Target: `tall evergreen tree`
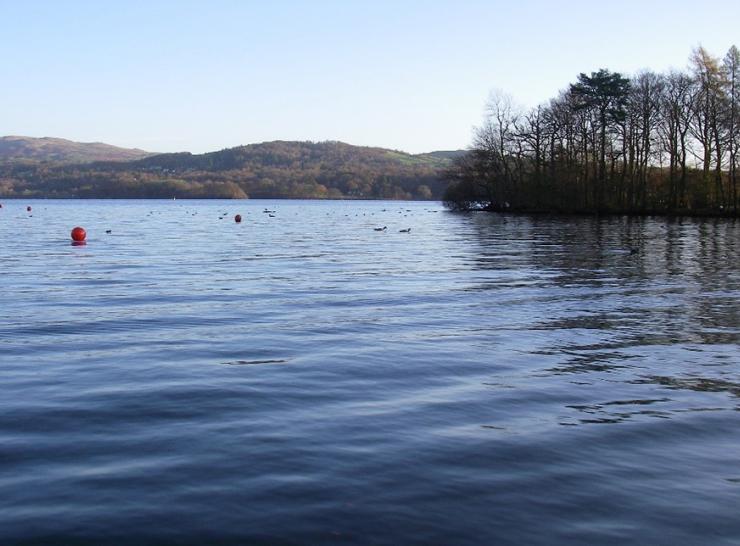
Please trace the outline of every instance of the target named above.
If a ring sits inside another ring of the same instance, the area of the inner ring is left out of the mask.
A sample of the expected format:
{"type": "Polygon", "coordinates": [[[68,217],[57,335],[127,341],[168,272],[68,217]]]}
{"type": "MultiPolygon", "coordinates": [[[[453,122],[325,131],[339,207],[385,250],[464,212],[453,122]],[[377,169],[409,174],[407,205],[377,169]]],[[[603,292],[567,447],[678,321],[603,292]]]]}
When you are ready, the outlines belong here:
{"type": "Polygon", "coordinates": [[[624,77],[619,73],[613,73],[606,69],[600,69],[589,76],[583,73],[578,76],[578,82],[571,85],[570,91],[577,101],[576,109],[585,109],[595,113],[598,124],[599,143],[598,158],[598,177],[597,182],[594,186],[595,191],[594,198],[595,206],[599,209],[603,207],[603,197],[606,180],[606,155],[607,133],[612,123],[623,121],[626,114],[627,99],[630,87],[629,79],[624,77]]]}

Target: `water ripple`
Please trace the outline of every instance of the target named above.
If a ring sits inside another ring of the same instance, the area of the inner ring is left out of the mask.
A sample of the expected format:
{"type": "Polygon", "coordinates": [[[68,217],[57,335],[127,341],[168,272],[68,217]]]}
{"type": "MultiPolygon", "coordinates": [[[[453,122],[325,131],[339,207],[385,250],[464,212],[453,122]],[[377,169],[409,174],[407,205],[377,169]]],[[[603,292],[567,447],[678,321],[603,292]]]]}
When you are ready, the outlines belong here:
{"type": "Polygon", "coordinates": [[[339,542],[354,544],[606,544],[637,543],[736,544],[740,435],[740,224],[731,220],[583,218],[446,213],[436,203],[244,201],[17,201],[0,209],[2,307],[0,313],[0,523],[3,544],[297,544],[339,542]],[[89,233],[86,247],[68,245],[69,226],[82,223],[89,233]],[[19,224],[13,209],[33,204],[35,216],[19,224]],[[243,224],[218,220],[243,215],[243,224]]]}

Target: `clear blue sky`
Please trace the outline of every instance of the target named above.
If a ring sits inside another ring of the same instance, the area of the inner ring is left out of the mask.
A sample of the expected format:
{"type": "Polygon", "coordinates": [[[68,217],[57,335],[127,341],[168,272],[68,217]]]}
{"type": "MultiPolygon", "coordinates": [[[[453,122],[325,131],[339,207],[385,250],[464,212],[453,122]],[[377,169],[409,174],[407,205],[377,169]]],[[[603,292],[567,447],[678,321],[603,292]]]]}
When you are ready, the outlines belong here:
{"type": "Polygon", "coordinates": [[[546,100],[582,73],[604,67],[629,74],[645,67],[660,71],[673,67],[685,69],[691,49],[700,43],[719,57],[734,43],[740,46],[740,1],[624,1],[608,3],[593,1],[384,1],[226,1],[68,1],[0,0],[0,135],[56,136],[82,141],[98,141],[156,151],[206,151],[266,140],[335,140],[418,152],[467,147],[491,88],[503,89],[527,107],[546,100]]]}

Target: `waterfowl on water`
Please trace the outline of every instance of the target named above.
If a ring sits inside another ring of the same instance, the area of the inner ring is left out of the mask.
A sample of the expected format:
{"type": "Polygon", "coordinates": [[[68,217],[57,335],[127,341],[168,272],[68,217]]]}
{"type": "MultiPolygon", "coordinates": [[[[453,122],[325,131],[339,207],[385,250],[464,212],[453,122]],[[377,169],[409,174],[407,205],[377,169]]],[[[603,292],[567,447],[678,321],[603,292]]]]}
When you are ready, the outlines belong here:
{"type": "Polygon", "coordinates": [[[374,231],[379,232],[381,232],[387,230],[387,226],[383,226],[385,227],[379,228],[380,227],[374,228],[374,231]]]}
{"type": "Polygon", "coordinates": [[[406,228],[408,229],[403,229],[399,230],[399,233],[410,233],[411,229],[412,228],[406,228]]]}

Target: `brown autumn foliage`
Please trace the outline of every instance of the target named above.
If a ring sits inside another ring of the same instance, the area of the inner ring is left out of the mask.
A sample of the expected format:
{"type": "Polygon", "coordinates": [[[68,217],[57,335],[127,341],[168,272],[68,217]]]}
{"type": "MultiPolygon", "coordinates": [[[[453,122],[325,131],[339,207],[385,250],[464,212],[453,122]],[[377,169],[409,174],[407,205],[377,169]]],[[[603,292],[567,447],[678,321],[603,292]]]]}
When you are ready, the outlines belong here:
{"type": "Polygon", "coordinates": [[[15,163],[0,165],[0,196],[8,197],[19,196],[57,198],[283,198],[414,199],[440,199],[446,185],[440,172],[451,164],[450,153],[413,155],[385,149],[353,146],[338,142],[288,142],[278,141],[227,149],[216,152],[196,155],[188,153],[160,154],[133,161],[78,164],[60,164],[52,162],[15,163]]]}

